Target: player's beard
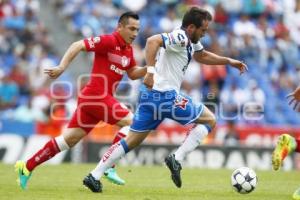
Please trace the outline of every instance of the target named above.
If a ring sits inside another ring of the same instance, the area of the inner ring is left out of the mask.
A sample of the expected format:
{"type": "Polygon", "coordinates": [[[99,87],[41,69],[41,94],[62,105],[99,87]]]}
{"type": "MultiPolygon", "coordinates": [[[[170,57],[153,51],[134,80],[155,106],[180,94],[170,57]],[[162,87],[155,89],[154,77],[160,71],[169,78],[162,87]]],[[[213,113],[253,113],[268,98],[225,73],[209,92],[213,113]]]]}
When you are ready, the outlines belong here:
{"type": "Polygon", "coordinates": [[[190,37],[191,42],[195,44],[198,43],[198,42],[200,38],[200,37],[196,35],[196,33],[195,31],[192,35],[191,39],[190,37]]]}

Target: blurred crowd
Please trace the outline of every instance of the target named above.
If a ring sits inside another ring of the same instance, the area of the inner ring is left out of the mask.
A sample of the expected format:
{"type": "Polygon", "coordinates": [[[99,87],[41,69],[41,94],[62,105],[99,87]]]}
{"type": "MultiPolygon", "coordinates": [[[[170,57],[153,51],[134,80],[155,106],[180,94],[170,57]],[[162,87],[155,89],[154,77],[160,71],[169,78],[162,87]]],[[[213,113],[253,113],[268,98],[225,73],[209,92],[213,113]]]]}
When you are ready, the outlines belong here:
{"type": "MultiPolygon", "coordinates": [[[[43,73],[44,67],[51,67],[56,66],[60,58],[56,54],[46,26],[40,20],[37,14],[41,10],[40,5],[38,0],[15,0],[11,1],[5,0],[1,0],[0,3],[0,100],[0,127],[6,131],[15,128],[25,133],[30,132],[35,132],[53,135],[60,134],[64,121],[54,119],[65,115],[66,110],[64,106],[58,106],[52,107],[53,103],[59,101],[50,94],[54,92],[59,94],[65,92],[63,88],[56,88],[50,92],[50,80],[43,73]],[[52,117],[50,111],[55,114],[52,117]]],[[[64,102],[64,99],[59,100],[64,102]]]]}
{"type": "MultiPolygon", "coordinates": [[[[181,25],[182,15],[189,6],[198,5],[210,11],[214,19],[207,34],[201,41],[206,49],[215,53],[243,60],[249,66],[249,72],[241,77],[237,70],[226,66],[205,66],[191,61],[181,90],[198,102],[202,101],[216,113],[219,124],[243,124],[284,125],[295,126],[300,125],[300,117],[287,103],[285,96],[299,85],[300,79],[300,0],[137,0],[56,0],[51,3],[55,6],[57,13],[66,21],[69,33],[80,35],[83,38],[113,32],[116,26],[119,15],[123,12],[129,10],[135,11],[140,15],[141,27],[139,35],[134,44],[134,51],[136,59],[139,65],[145,65],[143,51],[146,40],[149,36],[162,32],[168,32],[181,25]]],[[[49,97],[49,82],[45,76],[41,76],[42,67],[54,66],[59,60],[54,51],[45,25],[38,19],[37,14],[41,9],[38,0],[14,0],[10,1],[2,0],[0,4],[0,110],[1,118],[12,118],[22,121],[30,121],[49,122],[49,105],[55,101],[68,101],[68,99],[58,100],[49,97]]],[[[141,83],[131,82],[125,77],[119,88],[118,94],[132,97],[123,99],[128,104],[132,105],[136,103],[137,95],[130,96],[141,83]]],[[[58,115],[67,115],[68,109],[58,107],[58,115]]],[[[63,88],[57,88],[58,92],[65,92],[63,88]]]]}

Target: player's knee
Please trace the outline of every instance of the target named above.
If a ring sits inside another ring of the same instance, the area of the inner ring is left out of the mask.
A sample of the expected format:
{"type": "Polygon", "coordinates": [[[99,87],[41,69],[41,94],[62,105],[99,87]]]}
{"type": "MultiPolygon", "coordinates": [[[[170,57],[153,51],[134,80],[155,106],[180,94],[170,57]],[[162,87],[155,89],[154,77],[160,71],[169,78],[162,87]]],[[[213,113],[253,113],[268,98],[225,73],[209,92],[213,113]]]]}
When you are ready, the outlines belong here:
{"type": "Polygon", "coordinates": [[[120,127],[130,126],[132,122],[132,121],[133,120],[129,119],[124,120],[124,119],[120,121],[116,124],[120,127]]]}
{"type": "Polygon", "coordinates": [[[78,142],[79,140],[76,138],[68,137],[70,138],[65,138],[66,142],[70,148],[74,147],[78,142]]]}
{"type": "Polygon", "coordinates": [[[124,118],[117,123],[118,126],[122,127],[126,126],[130,126],[132,123],[133,119],[133,115],[131,113],[129,114],[124,118]]]}
{"type": "Polygon", "coordinates": [[[130,126],[132,123],[132,119],[126,119],[124,122],[124,126],[130,126]]]}
{"type": "Polygon", "coordinates": [[[81,137],[77,135],[65,135],[64,137],[66,142],[69,147],[70,148],[74,147],[81,139],[83,137],[81,137]]]}

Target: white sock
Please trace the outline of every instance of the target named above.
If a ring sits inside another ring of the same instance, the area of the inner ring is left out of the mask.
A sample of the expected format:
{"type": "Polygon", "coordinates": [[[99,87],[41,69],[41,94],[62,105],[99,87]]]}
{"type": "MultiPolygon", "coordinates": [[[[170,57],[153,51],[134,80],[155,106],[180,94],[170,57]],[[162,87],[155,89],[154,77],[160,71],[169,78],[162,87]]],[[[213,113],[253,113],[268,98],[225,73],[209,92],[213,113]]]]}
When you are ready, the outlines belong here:
{"type": "Polygon", "coordinates": [[[70,148],[66,142],[63,136],[64,135],[61,135],[57,137],[56,136],[55,140],[57,144],[57,147],[58,145],[60,151],[62,151],[70,149],[70,148]]]}
{"type": "Polygon", "coordinates": [[[102,157],[100,161],[94,170],[91,171],[92,176],[97,180],[101,180],[100,179],[103,175],[105,171],[109,168],[117,161],[129,151],[126,143],[125,140],[120,140],[120,141],[112,145],[108,150],[102,157]]]}
{"type": "Polygon", "coordinates": [[[180,162],[182,162],[186,155],[191,152],[198,147],[198,146],[208,134],[209,132],[208,128],[204,125],[200,124],[198,124],[190,131],[182,145],[178,148],[174,154],[175,154],[175,159],[180,162]]]}

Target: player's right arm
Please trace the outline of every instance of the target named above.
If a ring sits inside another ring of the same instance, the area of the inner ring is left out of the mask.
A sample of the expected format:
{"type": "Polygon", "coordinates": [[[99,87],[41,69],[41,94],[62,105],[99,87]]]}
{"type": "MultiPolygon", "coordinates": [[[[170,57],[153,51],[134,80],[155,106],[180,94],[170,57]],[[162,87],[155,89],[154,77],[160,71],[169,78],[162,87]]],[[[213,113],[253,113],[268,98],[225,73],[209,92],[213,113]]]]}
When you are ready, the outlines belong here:
{"type": "Polygon", "coordinates": [[[81,41],[74,42],[71,44],[65,53],[59,65],[55,67],[49,68],[44,70],[44,73],[48,74],[48,75],[51,79],[55,79],[59,77],[67,68],[72,61],[78,54],[81,51],[86,51],[86,46],[83,40],[79,40],[81,41]]]}
{"type": "Polygon", "coordinates": [[[159,49],[159,48],[163,46],[163,40],[161,36],[162,35],[156,35],[149,37],[147,40],[145,50],[145,56],[147,68],[147,74],[146,74],[143,82],[147,88],[152,89],[154,82],[153,76],[154,74],[155,68],[154,68],[156,61],[156,56],[159,49]]]}
{"type": "Polygon", "coordinates": [[[291,98],[290,102],[289,100],[289,105],[290,105],[295,102],[294,107],[293,106],[294,110],[295,110],[300,112],[300,107],[299,109],[300,101],[300,85],[298,88],[293,91],[293,92],[288,95],[287,94],[287,98],[291,98]]]}
{"type": "Polygon", "coordinates": [[[110,35],[102,35],[100,36],[87,38],[83,40],[78,41],[71,44],[65,53],[59,65],[53,68],[47,69],[43,71],[51,77],[49,78],[55,79],[61,75],[67,68],[72,61],[78,54],[81,51],[94,52],[100,54],[106,54],[108,50],[112,48],[113,46],[113,42],[111,42],[112,36],[110,35]]]}

